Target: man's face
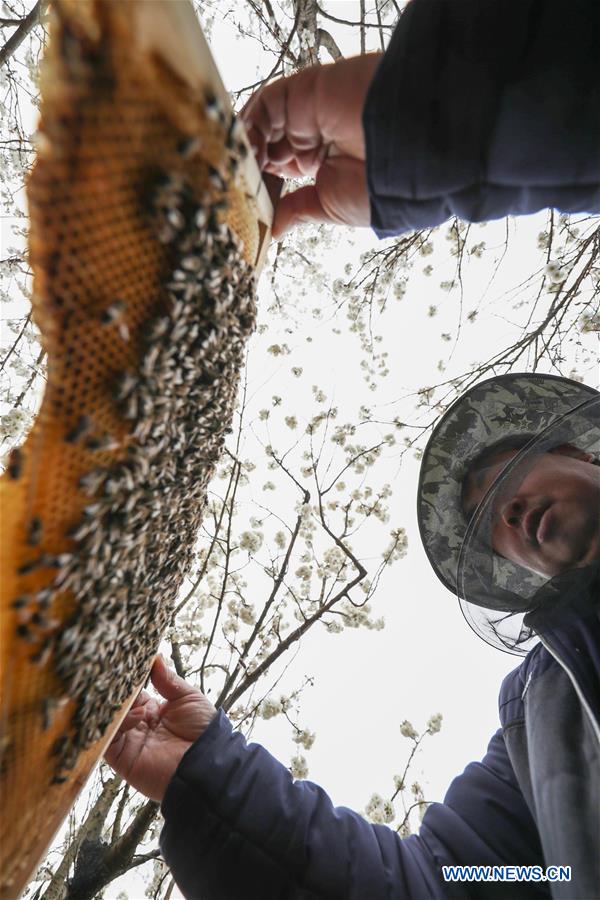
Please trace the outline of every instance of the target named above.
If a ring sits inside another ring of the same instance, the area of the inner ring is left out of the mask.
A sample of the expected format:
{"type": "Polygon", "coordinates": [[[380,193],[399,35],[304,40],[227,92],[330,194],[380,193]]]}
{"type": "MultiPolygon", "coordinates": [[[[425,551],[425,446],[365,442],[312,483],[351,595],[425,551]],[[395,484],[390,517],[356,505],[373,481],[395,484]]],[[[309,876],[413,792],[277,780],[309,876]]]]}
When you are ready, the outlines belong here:
{"type": "MultiPolygon", "coordinates": [[[[551,577],[573,568],[585,566],[600,557],[600,467],[591,464],[589,455],[568,444],[541,455],[522,477],[510,478],[511,487],[495,501],[492,519],[492,547],[496,553],[535,572],[551,577]]],[[[463,492],[463,509],[468,520],[506,463],[516,455],[517,450],[505,450],[493,455],[482,468],[468,473],[465,480],[463,492]]]]}

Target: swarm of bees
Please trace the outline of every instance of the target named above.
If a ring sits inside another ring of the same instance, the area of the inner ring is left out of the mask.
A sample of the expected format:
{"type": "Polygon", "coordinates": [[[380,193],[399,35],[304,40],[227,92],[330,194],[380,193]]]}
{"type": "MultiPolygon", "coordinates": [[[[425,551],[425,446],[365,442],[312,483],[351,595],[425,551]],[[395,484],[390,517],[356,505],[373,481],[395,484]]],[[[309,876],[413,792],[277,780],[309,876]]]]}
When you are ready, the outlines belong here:
{"type": "MultiPolygon", "coordinates": [[[[18,596],[12,603],[18,614],[17,637],[33,645],[32,660],[43,663],[54,653],[57,671],[69,697],[77,701],[73,732],[63,736],[55,750],[57,765],[55,780],[62,781],[82,750],[100,738],[114,715],[143,677],[171,615],[173,603],[191,562],[209,482],[230,424],[245,343],[255,324],[255,279],[237,236],[218,217],[222,198],[196,203],[189,186],[180,174],[164,172],[152,189],[153,222],[160,240],[172,250],[172,270],[166,285],[166,302],[142,328],[144,348],[137,370],[120,372],[114,383],[114,397],[121,416],[128,422],[131,439],[126,459],[113,467],[94,469],[79,478],[78,487],[89,499],[81,517],[66,534],[76,545],[74,552],[48,559],[48,553],[36,556],[19,568],[22,575],[44,566],[58,570],[50,586],[34,594],[18,596]],[[69,590],[77,602],[73,616],[61,626],[51,618],[54,595],[69,590]]],[[[67,444],[83,443],[90,449],[107,449],[119,442],[110,435],[98,433],[90,416],[81,414],[63,438],[67,444]]],[[[119,322],[124,303],[116,301],[100,316],[106,327],[119,322]]],[[[29,544],[39,545],[43,523],[35,516],[29,524],[29,544]]],[[[47,722],[52,712],[52,700],[44,697],[40,713],[47,722]]],[[[18,477],[18,452],[9,465],[11,477],[18,477]]],[[[226,191],[227,181],[220,174],[219,191],[226,191]]]]}

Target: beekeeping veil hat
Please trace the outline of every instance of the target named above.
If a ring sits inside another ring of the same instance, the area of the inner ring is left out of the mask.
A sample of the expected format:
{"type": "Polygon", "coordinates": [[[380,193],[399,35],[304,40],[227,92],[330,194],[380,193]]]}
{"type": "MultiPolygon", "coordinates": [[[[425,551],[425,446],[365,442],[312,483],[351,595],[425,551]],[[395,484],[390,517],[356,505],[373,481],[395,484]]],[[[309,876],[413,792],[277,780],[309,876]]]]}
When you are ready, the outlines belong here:
{"type": "Polygon", "coordinates": [[[449,408],[435,428],[424,451],[418,489],[418,518],[421,537],[432,567],[444,585],[458,596],[461,609],[469,625],[489,644],[515,654],[525,654],[535,641],[541,610],[555,610],[564,605],[567,597],[590,596],[590,587],[597,579],[600,562],[549,579],[492,552],[491,529],[496,512],[515,492],[540,455],[567,442],[596,457],[600,450],[600,393],[587,385],[557,376],[520,373],[498,376],[481,382],[472,387],[449,408]],[[519,449],[495,479],[468,522],[462,508],[462,483],[473,462],[487,449],[506,441],[519,449]]]}

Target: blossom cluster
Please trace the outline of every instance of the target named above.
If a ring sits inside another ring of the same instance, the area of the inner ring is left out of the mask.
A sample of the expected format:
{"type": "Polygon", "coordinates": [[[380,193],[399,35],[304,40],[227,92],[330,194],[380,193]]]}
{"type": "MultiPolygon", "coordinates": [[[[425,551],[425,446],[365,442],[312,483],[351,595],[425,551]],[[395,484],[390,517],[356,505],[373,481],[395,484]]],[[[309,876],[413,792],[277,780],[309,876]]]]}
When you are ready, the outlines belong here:
{"type": "Polygon", "coordinates": [[[368,820],[374,824],[390,824],[395,819],[395,812],[394,807],[391,801],[384,799],[379,793],[373,793],[365,808],[364,815],[368,820]]]}

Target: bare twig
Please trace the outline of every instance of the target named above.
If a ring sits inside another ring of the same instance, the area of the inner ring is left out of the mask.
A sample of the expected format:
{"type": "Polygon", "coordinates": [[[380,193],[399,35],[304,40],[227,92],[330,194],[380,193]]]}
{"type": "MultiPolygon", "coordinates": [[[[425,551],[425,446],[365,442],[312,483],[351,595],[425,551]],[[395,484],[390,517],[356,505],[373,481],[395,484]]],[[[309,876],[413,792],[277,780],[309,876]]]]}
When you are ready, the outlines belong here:
{"type": "Polygon", "coordinates": [[[114,843],[120,835],[122,818],[129,795],[129,785],[125,783],[118,806],[111,832],[111,843],[114,843]]]}
{"type": "Polygon", "coordinates": [[[181,678],[185,678],[186,674],[181,655],[180,644],[175,639],[171,639],[171,656],[177,673],[181,678]]]}
{"type": "MultiPolygon", "coordinates": [[[[336,23],[355,27],[362,26],[365,28],[374,28],[379,29],[380,25],[377,23],[373,23],[357,21],[352,21],[340,18],[328,13],[317,3],[317,11],[325,18],[336,23]]],[[[386,28],[393,29],[395,23],[391,23],[393,24],[380,26],[386,28]]]]}
{"type": "Polygon", "coordinates": [[[366,49],[366,41],[365,18],[365,0],[360,0],[360,44],[361,54],[364,54],[366,49]]]}
{"type": "Polygon", "coordinates": [[[213,642],[223,603],[229,571],[231,535],[234,511],[234,503],[238,485],[241,474],[241,465],[239,462],[234,464],[234,468],[237,469],[230,505],[228,523],[226,535],[226,542],[227,550],[225,558],[225,569],[223,574],[222,587],[213,622],[211,633],[207,643],[200,670],[200,688],[204,693],[204,671],[206,666],[209,653],[213,642]]]}
{"type": "Polygon", "coordinates": [[[19,408],[27,395],[34,381],[38,374],[38,368],[43,362],[47,352],[42,348],[33,366],[32,372],[26,384],[14,403],[13,408],[19,408]]]}
{"type": "Polygon", "coordinates": [[[287,38],[281,48],[280,53],[275,64],[265,78],[264,78],[235,92],[236,98],[247,91],[254,90],[270,81],[278,72],[289,49],[291,41],[297,29],[298,19],[298,13],[297,11],[293,26],[287,38]]]}
{"type": "Polygon", "coordinates": [[[340,60],[343,56],[337,44],[331,34],[326,29],[319,28],[317,31],[317,45],[322,46],[326,49],[334,61],[340,60]]]}
{"type": "MultiPolygon", "coordinates": [[[[296,522],[295,528],[289,543],[283,563],[273,585],[270,595],[263,608],[255,624],[252,632],[245,644],[237,662],[233,670],[229,675],[223,687],[215,704],[218,708],[224,703],[230,690],[252,647],[276,598],[286,573],[291,555],[299,533],[303,517],[299,515],[296,522]]],[[[308,502],[308,492],[305,492],[305,502],[308,502]]]]}
{"type": "Polygon", "coordinates": [[[29,313],[26,318],[22,328],[15,340],[13,344],[7,352],[0,364],[0,373],[5,368],[6,364],[17,347],[24,334],[27,327],[30,322],[31,314],[29,313]]]}
{"type": "Polygon", "coordinates": [[[0,67],[3,65],[12,57],[26,37],[39,22],[46,10],[49,0],[38,0],[30,12],[20,23],[15,31],[0,50],[0,67]]]}

